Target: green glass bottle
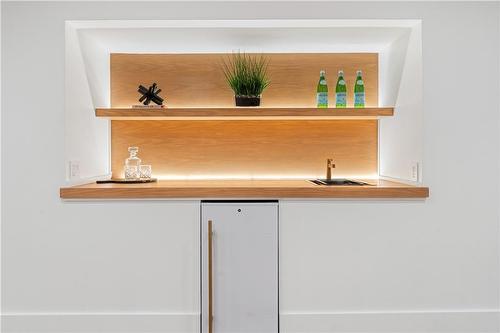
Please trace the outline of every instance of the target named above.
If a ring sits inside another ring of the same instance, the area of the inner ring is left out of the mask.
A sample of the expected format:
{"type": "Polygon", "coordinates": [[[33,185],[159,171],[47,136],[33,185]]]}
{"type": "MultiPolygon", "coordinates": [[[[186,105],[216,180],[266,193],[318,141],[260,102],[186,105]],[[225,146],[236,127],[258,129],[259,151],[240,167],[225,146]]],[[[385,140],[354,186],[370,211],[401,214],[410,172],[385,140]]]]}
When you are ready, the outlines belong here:
{"type": "Polygon", "coordinates": [[[317,87],[317,107],[320,108],[328,108],[328,88],[326,78],[326,74],[324,70],[320,70],[320,78],[317,87]]]}
{"type": "Polygon", "coordinates": [[[362,72],[363,71],[359,70],[357,72],[355,85],[354,90],[354,107],[357,108],[364,108],[365,106],[365,94],[364,83],[362,77],[362,72]]]}
{"type": "Polygon", "coordinates": [[[345,108],[347,105],[347,92],[346,83],[344,79],[344,74],[342,70],[338,70],[338,78],[336,86],[336,90],[335,94],[336,100],[336,107],[339,108],[345,108]]]}

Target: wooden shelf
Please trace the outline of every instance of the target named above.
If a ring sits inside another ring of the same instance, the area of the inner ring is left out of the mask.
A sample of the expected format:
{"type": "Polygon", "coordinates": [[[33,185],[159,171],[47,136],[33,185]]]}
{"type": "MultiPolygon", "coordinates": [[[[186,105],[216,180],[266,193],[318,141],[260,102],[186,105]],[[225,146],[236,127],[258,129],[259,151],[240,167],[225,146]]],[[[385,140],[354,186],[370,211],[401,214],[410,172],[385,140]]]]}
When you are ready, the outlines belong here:
{"type": "Polygon", "coordinates": [[[395,108],[391,107],[347,108],[329,108],[325,109],[311,108],[260,107],[258,107],[202,108],[192,107],[194,108],[175,108],[153,109],[117,108],[97,108],[95,112],[96,116],[99,117],[120,120],[152,120],[156,119],[171,120],[201,120],[210,119],[217,120],[252,119],[256,120],[261,119],[303,119],[307,120],[324,119],[352,118],[357,119],[372,119],[384,116],[393,116],[395,108]]]}
{"type": "Polygon", "coordinates": [[[60,197],[64,199],[140,199],[163,198],[269,198],[277,199],[289,198],[427,198],[429,194],[429,188],[408,185],[384,180],[365,181],[371,185],[357,186],[321,186],[315,185],[305,180],[195,180],[189,181],[162,180],[156,183],[138,184],[98,184],[94,183],[83,185],[61,188],[60,197]]]}

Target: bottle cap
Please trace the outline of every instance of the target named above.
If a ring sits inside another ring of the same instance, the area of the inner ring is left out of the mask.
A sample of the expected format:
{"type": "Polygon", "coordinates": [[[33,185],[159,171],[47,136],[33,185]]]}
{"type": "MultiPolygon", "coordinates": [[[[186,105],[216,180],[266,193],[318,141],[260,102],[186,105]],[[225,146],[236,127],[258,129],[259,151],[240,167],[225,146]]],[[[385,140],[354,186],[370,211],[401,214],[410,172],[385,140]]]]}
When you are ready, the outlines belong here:
{"type": "Polygon", "coordinates": [[[325,75],[326,73],[326,71],[324,70],[320,70],[320,75],[325,75]]]}
{"type": "Polygon", "coordinates": [[[360,76],[362,75],[362,71],[361,70],[357,70],[357,75],[360,76]]]}
{"type": "Polygon", "coordinates": [[[344,73],[343,70],[339,70],[338,73],[339,77],[340,76],[342,75],[343,77],[344,73]]]}

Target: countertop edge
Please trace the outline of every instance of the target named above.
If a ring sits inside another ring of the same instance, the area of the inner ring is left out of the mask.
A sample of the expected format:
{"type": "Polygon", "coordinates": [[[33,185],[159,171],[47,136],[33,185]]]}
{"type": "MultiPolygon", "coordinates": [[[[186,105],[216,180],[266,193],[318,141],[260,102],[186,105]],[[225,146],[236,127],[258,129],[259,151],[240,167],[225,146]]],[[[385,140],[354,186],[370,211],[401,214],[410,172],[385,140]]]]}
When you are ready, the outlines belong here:
{"type": "Polygon", "coordinates": [[[391,198],[398,199],[417,198],[424,199],[429,197],[429,188],[417,186],[404,185],[391,187],[379,186],[364,186],[360,187],[354,186],[317,187],[139,187],[135,188],[105,187],[100,188],[79,186],[60,188],[60,198],[65,199],[177,199],[206,199],[237,198],[294,199],[303,199],[352,198],[391,198]]]}

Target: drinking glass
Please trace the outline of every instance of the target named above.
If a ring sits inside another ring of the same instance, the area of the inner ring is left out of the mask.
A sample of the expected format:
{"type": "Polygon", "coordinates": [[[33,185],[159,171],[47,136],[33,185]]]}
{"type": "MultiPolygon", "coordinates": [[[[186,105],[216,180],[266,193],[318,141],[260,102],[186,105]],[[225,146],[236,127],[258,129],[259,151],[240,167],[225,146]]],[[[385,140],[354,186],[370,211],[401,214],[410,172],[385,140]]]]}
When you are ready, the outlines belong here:
{"type": "Polygon", "coordinates": [[[124,168],[125,179],[135,179],[139,178],[139,171],[138,166],[136,166],[126,165],[124,168]]]}
{"type": "Polygon", "coordinates": [[[140,178],[146,179],[150,179],[152,175],[152,169],[151,165],[140,165],[140,178]]]}

